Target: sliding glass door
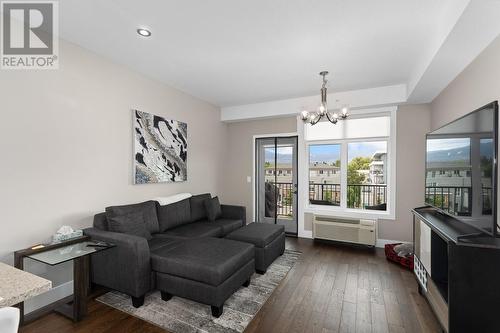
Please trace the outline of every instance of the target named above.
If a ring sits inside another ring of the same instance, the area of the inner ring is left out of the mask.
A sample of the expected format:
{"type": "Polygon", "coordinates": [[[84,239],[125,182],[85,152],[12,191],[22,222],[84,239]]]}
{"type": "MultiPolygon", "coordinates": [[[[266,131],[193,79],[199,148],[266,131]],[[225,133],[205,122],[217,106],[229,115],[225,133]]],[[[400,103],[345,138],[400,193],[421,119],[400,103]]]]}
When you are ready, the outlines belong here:
{"type": "Polygon", "coordinates": [[[257,138],[255,142],[255,168],[256,172],[255,193],[256,212],[255,213],[257,222],[261,222],[284,225],[286,233],[296,235],[297,232],[297,136],[292,137],[279,137],[257,138]]]}

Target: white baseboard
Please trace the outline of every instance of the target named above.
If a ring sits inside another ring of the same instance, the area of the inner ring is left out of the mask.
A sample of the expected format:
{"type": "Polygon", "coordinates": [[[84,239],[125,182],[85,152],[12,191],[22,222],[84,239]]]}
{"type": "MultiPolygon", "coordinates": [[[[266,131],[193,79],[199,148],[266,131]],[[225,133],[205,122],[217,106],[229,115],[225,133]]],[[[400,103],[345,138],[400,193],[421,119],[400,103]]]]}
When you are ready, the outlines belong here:
{"type": "Polygon", "coordinates": [[[376,246],[378,248],[384,248],[386,244],[403,243],[410,243],[408,242],[396,240],[381,239],[377,239],[375,247],[376,246]]]}
{"type": "Polygon", "coordinates": [[[298,233],[298,237],[301,238],[306,238],[310,239],[314,238],[312,236],[312,231],[302,230],[304,231],[299,231],[298,233]]]}

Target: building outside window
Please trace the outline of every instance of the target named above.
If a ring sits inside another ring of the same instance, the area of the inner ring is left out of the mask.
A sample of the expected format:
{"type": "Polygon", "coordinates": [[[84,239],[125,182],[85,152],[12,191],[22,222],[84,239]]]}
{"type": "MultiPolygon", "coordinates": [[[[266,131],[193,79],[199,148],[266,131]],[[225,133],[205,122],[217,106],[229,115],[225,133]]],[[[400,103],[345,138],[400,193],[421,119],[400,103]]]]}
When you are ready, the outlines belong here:
{"type": "Polygon", "coordinates": [[[340,159],[341,145],[337,144],[318,144],[309,146],[309,200],[311,204],[340,206],[341,197],[340,174],[336,171],[340,170],[341,164],[340,159]]]}

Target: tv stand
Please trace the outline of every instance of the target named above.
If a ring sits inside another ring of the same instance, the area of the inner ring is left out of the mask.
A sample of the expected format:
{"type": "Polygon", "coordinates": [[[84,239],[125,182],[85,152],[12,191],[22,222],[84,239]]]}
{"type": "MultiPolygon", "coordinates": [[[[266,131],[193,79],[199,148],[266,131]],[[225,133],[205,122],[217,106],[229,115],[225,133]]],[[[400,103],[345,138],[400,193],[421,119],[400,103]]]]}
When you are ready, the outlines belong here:
{"type": "Polygon", "coordinates": [[[500,332],[500,323],[498,316],[500,305],[500,238],[496,238],[480,232],[476,229],[431,207],[426,206],[414,209],[413,214],[415,266],[414,272],[419,284],[418,291],[426,298],[445,332],[455,333],[462,332],[500,332]]]}

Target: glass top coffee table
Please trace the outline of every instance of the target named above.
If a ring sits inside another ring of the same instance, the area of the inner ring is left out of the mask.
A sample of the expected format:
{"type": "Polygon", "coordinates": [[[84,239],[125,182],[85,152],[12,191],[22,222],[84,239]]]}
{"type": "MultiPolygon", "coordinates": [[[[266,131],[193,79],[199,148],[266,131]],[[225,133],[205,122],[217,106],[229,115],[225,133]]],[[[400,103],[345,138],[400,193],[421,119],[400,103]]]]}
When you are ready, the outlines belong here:
{"type": "Polygon", "coordinates": [[[60,264],[67,261],[73,260],[79,257],[85,256],[105,250],[115,246],[111,244],[107,244],[106,246],[91,246],[97,242],[89,241],[82,241],[84,242],[77,243],[54,249],[25,256],[35,260],[52,266],[60,264]]]}
{"type": "MultiPolygon", "coordinates": [[[[42,247],[29,248],[15,252],[15,264],[16,268],[23,269],[24,258],[29,258],[48,265],[54,266],[69,261],[73,261],[73,291],[72,304],[64,304],[60,306],[54,306],[53,310],[66,316],[76,322],[81,320],[87,314],[87,297],[90,284],[90,256],[99,252],[114,248],[114,244],[105,243],[92,241],[87,235],[59,243],[47,244],[42,247]],[[96,246],[97,243],[102,246],[96,246]]],[[[21,302],[18,306],[21,312],[21,321],[24,320],[23,310],[25,305],[21,302]]]]}

